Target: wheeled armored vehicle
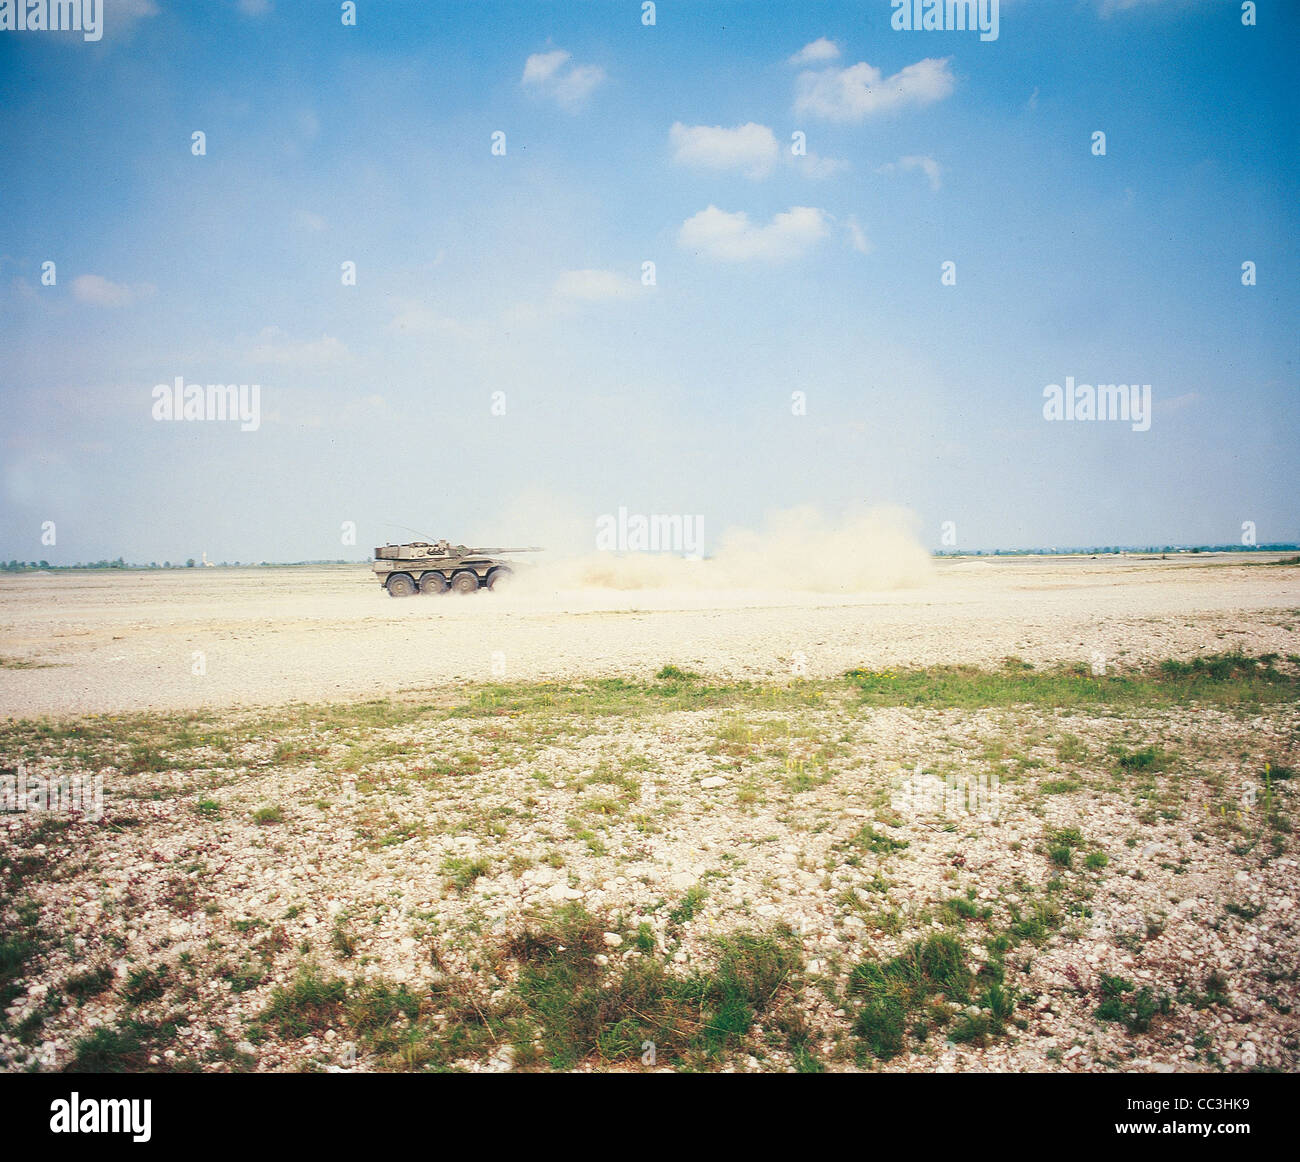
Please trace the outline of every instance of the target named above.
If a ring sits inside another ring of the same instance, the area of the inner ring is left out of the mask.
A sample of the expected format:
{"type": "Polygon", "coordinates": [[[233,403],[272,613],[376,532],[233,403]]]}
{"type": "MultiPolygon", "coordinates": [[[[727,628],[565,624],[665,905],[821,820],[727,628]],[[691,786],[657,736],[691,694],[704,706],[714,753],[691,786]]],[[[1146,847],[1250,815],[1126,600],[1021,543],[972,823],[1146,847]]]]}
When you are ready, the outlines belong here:
{"type": "Polygon", "coordinates": [[[375,547],[373,569],[381,585],[394,597],[451,592],[461,594],[475,593],[481,588],[496,590],[508,583],[514,573],[511,564],[500,557],[505,554],[540,551],[537,547],[519,548],[470,548],[441,540],[433,542],[421,541],[402,544],[391,544],[375,547]]]}

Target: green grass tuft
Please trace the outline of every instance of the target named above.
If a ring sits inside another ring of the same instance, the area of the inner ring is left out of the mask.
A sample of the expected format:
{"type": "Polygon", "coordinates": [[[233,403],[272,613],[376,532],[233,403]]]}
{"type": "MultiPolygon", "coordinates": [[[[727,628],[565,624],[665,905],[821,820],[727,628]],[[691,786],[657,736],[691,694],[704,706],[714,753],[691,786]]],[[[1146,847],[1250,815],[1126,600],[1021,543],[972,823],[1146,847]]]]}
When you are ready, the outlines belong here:
{"type": "MultiPolygon", "coordinates": [[[[914,1034],[927,1032],[930,1024],[917,1018],[924,1005],[936,993],[951,1001],[966,1002],[970,993],[972,981],[963,944],[952,935],[936,933],[912,944],[900,955],[884,963],[869,961],[858,964],[850,973],[849,993],[863,999],[853,1023],[853,1030],[873,1055],[881,1059],[890,1059],[903,1051],[910,1021],[914,1034]]],[[[939,1023],[946,1018],[936,1012],[931,1015],[931,1022],[939,1023]]]]}

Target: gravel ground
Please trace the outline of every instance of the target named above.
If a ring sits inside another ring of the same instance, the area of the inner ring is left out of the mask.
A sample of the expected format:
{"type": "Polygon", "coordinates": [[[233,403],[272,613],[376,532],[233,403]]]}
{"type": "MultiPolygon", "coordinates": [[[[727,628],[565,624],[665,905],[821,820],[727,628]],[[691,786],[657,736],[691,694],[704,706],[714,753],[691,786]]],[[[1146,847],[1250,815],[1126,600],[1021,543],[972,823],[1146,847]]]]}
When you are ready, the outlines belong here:
{"type": "Polygon", "coordinates": [[[156,708],[254,706],[297,700],[344,699],[494,680],[643,674],[669,661],[725,676],[832,676],[855,666],[991,663],[1013,654],[1034,662],[1102,658],[1114,664],[1237,648],[1259,652],[1300,617],[1300,588],[1294,568],[1234,565],[1184,557],[1167,560],[1048,558],[938,561],[928,585],[864,595],[642,589],[548,591],[539,584],[514,594],[391,600],[365,566],[0,576],[0,714],[81,713],[156,708]],[[44,668],[11,668],[15,660],[44,668]]]}
{"type": "MultiPolygon", "coordinates": [[[[66,1067],[80,1038],[124,1020],[180,1023],[175,1035],[154,1046],[149,1065],[272,1070],[392,1067],[341,1019],[292,1037],[249,1033],[307,959],[328,975],[427,994],[448,978],[464,981],[487,1005],[512,983],[491,953],[525,918],[573,902],[599,916],[618,941],[605,959],[653,955],[682,973],[711,964],[713,938],[736,929],[793,928],[804,958],[797,1003],[812,1033],[811,1051],[827,1069],[1149,1071],[1295,1068],[1300,1061],[1297,845],[1288,823],[1295,796],[1289,782],[1276,784],[1271,827],[1262,804],[1242,798],[1267,761],[1293,760],[1300,717],[1292,704],[1248,719],[1217,710],[1136,716],[1027,710],[941,711],[840,706],[799,713],[691,711],[590,723],[480,717],[401,725],[364,738],[370,758],[353,774],[342,768],[356,736],[313,730],[314,751],[284,731],[184,772],[111,773],[105,823],[41,829],[37,817],[13,818],[0,845],[6,877],[19,867],[47,942],[7,1012],[0,1054],[12,1069],[66,1067]],[[860,1053],[849,974],[859,962],[883,962],[935,931],[957,935],[976,974],[993,959],[996,935],[1041,912],[1048,921],[999,958],[1016,1008],[1005,1035],[960,1045],[934,1034],[881,1061],[860,1053]],[[918,800],[908,779],[951,777],[974,761],[1001,780],[976,812],[918,800]],[[1171,1006],[1138,1031],[1098,1019],[1107,974],[1171,1006]],[[1155,741],[1173,759],[1169,771],[1117,777],[1114,750],[1155,741]],[[1077,831],[1068,868],[1051,859],[1051,836],[1077,831]],[[78,975],[99,969],[108,982],[70,1003],[78,975]],[[630,945],[642,923],[654,934],[652,951],[630,945]],[[157,996],[141,986],[142,973],[167,981],[157,996]],[[944,912],[951,899],[969,900],[968,915],[944,912]]],[[[788,1047],[759,1038],[730,1068],[779,1071],[794,1067],[788,1047]]],[[[510,1058],[484,1052],[448,1062],[473,1070],[507,1068],[510,1058]]]]}
{"type": "MultiPolygon", "coordinates": [[[[578,904],[608,929],[597,963],[610,973],[649,957],[676,975],[711,970],[724,933],[790,930],[802,965],[781,981],[781,1013],[760,1013],[742,1048],[711,1061],[728,1069],[1133,1071],[1295,1070],[1300,1063],[1300,920],[1293,778],[1263,776],[1300,766],[1300,711],[1293,700],[1254,705],[952,708],[862,705],[845,682],[816,685],[806,701],[695,709],[496,707],[496,693],[453,713],[501,650],[508,679],[633,674],[643,681],[667,661],[718,676],[764,677],[789,700],[790,678],[906,664],[1093,661],[1121,670],[1149,660],[1231,652],[1300,654],[1296,569],[1164,562],[1035,560],[939,563],[931,586],[865,598],[636,592],[392,601],[345,569],[2,580],[3,657],[37,665],[0,670],[0,704],[9,714],[0,765],[40,774],[103,773],[106,802],[102,821],[26,813],[0,817],[0,926],[30,947],[1,961],[0,1070],[68,1068],[98,1033],[145,1030],[130,1067],[276,1070],[405,1068],[427,1063],[479,1071],[524,1066],[504,1040],[455,1048],[449,996],[506,1006],[520,977],[502,948],[526,919],[578,904]],[[975,980],[1004,976],[1006,1019],[987,1036],[953,1032],[996,1016],[989,994],[926,998],[932,1028],[889,1053],[866,1052],[855,966],[886,963],[935,933],[958,940],[975,980]],[[399,1013],[381,1037],[340,1007],[299,1029],[268,1027],[266,1015],[308,962],[329,979],[426,998],[416,1019],[399,1013]],[[12,716],[146,708],[214,706],[201,720],[82,718],[44,726],[19,725],[12,716]],[[427,693],[397,699],[395,717],[369,723],[354,698],[409,685],[427,693]],[[998,788],[972,809],[931,793],[974,774],[998,788]],[[345,701],[338,711],[270,708],[291,698],[345,701]],[[1126,1020],[1100,1016],[1117,986],[1126,1020]],[[400,1033],[433,1057],[394,1054],[400,1033]],[[194,649],[207,653],[207,675],[189,675],[194,649]]],[[[579,1066],[645,1069],[635,1058],[579,1066]]]]}

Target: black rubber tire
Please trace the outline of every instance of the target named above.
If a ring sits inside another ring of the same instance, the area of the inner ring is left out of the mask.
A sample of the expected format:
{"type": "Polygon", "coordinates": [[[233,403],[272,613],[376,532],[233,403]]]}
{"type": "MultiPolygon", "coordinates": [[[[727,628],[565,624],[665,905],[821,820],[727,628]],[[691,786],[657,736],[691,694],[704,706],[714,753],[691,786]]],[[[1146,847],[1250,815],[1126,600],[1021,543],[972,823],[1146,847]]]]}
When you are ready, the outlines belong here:
{"type": "Polygon", "coordinates": [[[419,590],[421,594],[441,594],[446,592],[448,587],[446,579],[441,573],[435,571],[423,574],[419,581],[419,590]]]}
{"type": "Polygon", "coordinates": [[[479,580],[476,574],[467,570],[463,570],[453,575],[451,582],[452,591],[461,595],[476,593],[479,587],[479,580]]]}
{"type": "Polygon", "coordinates": [[[492,591],[496,591],[499,585],[504,589],[509,588],[513,580],[513,571],[505,566],[494,568],[487,576],[487,588],[492,591]]]}
{"type": "Polygon", "coordinates": [[[406,573],[396,573],[389,576],[385,584],[390,596],[395,597],[406,597],[416,594],[416,586],[414,580],[406,573]]]}

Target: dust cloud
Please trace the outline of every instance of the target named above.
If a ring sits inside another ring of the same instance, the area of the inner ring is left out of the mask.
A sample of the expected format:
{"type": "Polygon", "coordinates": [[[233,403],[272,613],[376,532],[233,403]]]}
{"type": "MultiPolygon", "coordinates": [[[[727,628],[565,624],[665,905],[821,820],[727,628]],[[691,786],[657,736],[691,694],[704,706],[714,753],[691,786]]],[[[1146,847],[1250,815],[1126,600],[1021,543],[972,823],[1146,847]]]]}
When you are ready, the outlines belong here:
{"type": "Polygon", "coordinates": [[[558,518],[553,508],[543,523],[553,535],[546,553],[530,560],[520,556],[516,593],[660,590],[664,593],[718,591],[806,592],[847,595],[926,585],[932,579],[932,559],[915,535],[911,515],[897,506],[877,506],[832,520],[810,506],[769,513],[761,529],[729,528],[721,535],[716,551],[698,559],[666,552],[596,552],[591,549],[594,540],[593,523],[558,518]]]}

